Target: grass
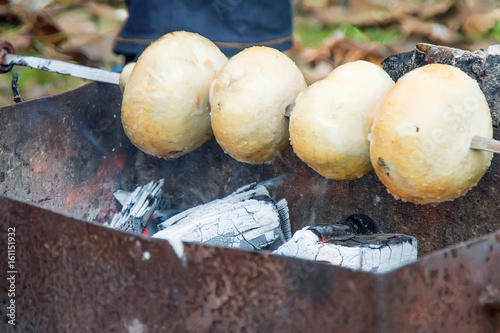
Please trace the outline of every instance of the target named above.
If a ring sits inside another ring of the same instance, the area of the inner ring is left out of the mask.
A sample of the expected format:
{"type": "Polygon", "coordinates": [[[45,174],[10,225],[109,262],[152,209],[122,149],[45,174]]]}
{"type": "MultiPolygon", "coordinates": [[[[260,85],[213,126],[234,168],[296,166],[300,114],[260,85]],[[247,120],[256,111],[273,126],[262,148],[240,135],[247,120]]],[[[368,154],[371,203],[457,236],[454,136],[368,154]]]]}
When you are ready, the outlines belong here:
{"type": "Polygon", "coordinates": [[[373,42],[377,42],[386,45],[391,44],[395,42],[400,39],[402,35],[401,31],[395,28],[390,28],[386,30],[376,27],[368,27],[364,32],[373,42]]]}
{"type": "Polygon", "coordinates": [[[305,23],[307,24],[296,24],[294,28],[294,32],[301,40],[303,45],[310,48],[319,47],[323,42],[327,38],[332,34],[335,29],[334,26],[323,28],[311,24],[305,23]]]}
{"type": "Polygon", "coordinates": [[[2,25],[0,27],[0,32],[8,32],[20,30],[20,29],[17,25],[9,23],[2,23],[2,25]]]}
{"type": "Polygon", "coordinates": [[[486,38],[491,39],[496,42],[500,42],[500,21],[497,21],[494,26],[487,34],[486,38]]]}
{"type": "Polygon", "coordinates": [[[321,46],[322,43],[335,32],[338,31],[346,38],[352,39],[358,42],[364,43],[377,42],[385,45],[393,43],[401,37],[401,31],[395,28],[384,29],[376,26],[358,27],[351,25],[333,25],[323,28],[308,22],[298,22],[295,26],[295,33],[300,39],[305,47],[312,48],[321,46]]]}

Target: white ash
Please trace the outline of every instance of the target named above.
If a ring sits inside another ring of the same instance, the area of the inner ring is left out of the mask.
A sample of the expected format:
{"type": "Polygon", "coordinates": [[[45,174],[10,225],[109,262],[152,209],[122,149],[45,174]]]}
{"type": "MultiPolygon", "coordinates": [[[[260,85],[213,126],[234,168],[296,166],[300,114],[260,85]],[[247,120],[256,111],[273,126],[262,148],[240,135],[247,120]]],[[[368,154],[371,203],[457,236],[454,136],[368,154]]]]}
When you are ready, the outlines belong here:
{"type": "Polygon", "coordinates": [[[487,49],[487,54],[490,56],[496,56],[500,55],[500,44],[496,44],[494,45],[490,45],[487,49]]]}
{"type": "Polygon", "coordinates": [[[145,251],[144,253],[143,251],[142,260],[144,261],[148,261],[151,257],[151,253],[149,251],[145,251]]]}
{"type": "Polygon", "coordinates": [[[114,196],[122,205],[122,209],[119,213],[115,215],[110,223],[106,225],[112,228],[138,234],[140,234],[146,226],[150,218],[158,206],[160,202],[162,194],[162,188],[164,184],[164,179],[150,182],[144,186],[136,188],[132,193],[121,191],[115,192],[114,196]]]}
{"type": "Polygon", "coordinates": [[[325,262],[352,269],[378,273],[386,272],[416,260],[417,256],[417,240],[410,236],[395,234],[383,234],[372,219],[362,214],[355,214],[337,223],[304,228],[296,232],[292,239],[287,201],[283,199],[277,202],[272,199],[269,192],[276,185],[274,181],[244,186],[228,196],[181,212],[157,210],[161,198],[163,179],[138,188],[132,193],[120,191],[114,195],[124,206],[121,212],[115,216],[110,224],[113,228],[139,234],[147,227],[148,233],[155,238],[167,239],[185,266],[185,260],[183,242],[191,242],[251,250],[265,249],[270,250],[275,254],[325,262]],[[149,228],[152,221],[159,221],[153,227],[149,228]]]}
{"type": "Polygon", "coordinates": [[[273,252],[274,254],[331,263],[331,264],[355,270],[360,270],[375,273],[384,273],[415,261],[417,257],[417,241],[414,237],[400,234],[385,234],[381,233],[346,235],[325,240],[320,237],[313,227],[306,227],[294,233],[293,238],[273,252]]]}
{"type": "Polygon", "coordinates": [[[119,230],[140,234],[147,228],[148,235],[159,238],[245,249],[275,249],[291,238],[291,229],[287,203],[285,199],[275,202],[271,197],[270,192],[279,180],[273,180],[258,184],[247,185],[237,190],[229,196],[180,212],[157,210],[162,194],[163,179],[138,188],[132,193],[121,191],[115,192],[115,197],[123,206],[121,212],[115,216],[109,226],[119,230]],[[156,221],[150,220],[153,215],[156,221]]]}
{"type": "Polygon", "coordinates": [[[181,261],[183,267],[187,267],[187,260],[184,249],[184,245],[182,241],[178,239],[169,239],[168,241],[172,249],[181,261]]]}
{"type": "Polygon", "coordinates": [[[276,203],[269,195],[269,192],[265,186],[252,184],[242,187],[229,196],[190,209],[174,216],[157,226],[160,231],[152,236],[156,238],[169,239],[180,239],[186,242],[192,242],[243,249],[261,249],[275,243],[282,244],[288,239],[291,233],[289,223],[287,202],[283,199],[276,203]]]}

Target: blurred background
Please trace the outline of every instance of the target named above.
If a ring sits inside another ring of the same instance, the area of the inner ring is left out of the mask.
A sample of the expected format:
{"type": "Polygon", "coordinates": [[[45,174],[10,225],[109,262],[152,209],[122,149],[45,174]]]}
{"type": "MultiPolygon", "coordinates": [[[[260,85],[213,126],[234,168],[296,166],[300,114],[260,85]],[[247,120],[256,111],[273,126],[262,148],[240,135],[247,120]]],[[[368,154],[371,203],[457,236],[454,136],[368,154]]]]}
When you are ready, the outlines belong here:
{"type": "MultiPolygon", "coordinates": [[[[343,0],[294,0],[294,29],[295,41],[293,49],[286,52],[302,70],[309,84],[324,77],[337,66],[344,63],[362,59],[378,64],[389,55],[412,50],[417,42],[426,42],[472,50],[484,48],[492,44],[500,44],[500,0],[343,0]]],[[[123,64],[124,58],[113,53],[113,41],[128,15],[124,0],[0,0],[0,40],[6,40],[13,44],[17,54],[31,55],[60,60],[111,70],[114,66],[123,64]]],[[[86,80],[26,68],[14,67],[19,75],[19,90],[25,101],[70,90],[85,84],[86,80]]],[[[11,86],[12,72],[0,76],[0,106],[13,104],[11,86]]]]}

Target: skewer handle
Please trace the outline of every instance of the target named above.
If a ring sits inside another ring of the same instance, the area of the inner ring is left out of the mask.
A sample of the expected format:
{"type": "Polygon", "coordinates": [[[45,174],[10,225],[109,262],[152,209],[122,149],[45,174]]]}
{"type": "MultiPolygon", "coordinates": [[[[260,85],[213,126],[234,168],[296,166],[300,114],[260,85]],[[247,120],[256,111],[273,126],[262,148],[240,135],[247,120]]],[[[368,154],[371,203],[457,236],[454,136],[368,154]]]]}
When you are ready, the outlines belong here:
{"type": "Polygon", "coordinates": [[[475,149],[493,152],[496,153],[500,153],[500,141],[498,141],[493,139],[476,136],[473,136],[470,148],[475,149]]]}

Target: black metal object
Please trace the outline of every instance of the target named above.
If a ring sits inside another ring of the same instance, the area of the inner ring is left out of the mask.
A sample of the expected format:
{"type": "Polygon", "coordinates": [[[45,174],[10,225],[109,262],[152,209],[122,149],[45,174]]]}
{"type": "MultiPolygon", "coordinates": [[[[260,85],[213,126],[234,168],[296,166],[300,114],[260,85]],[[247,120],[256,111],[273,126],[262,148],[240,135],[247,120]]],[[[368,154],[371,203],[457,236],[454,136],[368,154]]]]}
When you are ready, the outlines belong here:
{"type": "MultiPolygon", "coordinates": [[[[370,304],[373,300],[373,276],[316,263],[243,251],[189,244],[184,245],[185,261],[178,258],[167,241],[142,238],[69,218],[28,205],[6,199],[0,199],[0,219],[2,242],[8,226],[16,227],[17,255],[17,329],[21,332],[130,332],[130,327],[144,326],[146,332],[208,332],[235,332],[306,331],[308,327],[322,327],[330,331],[338,327],[337,320],[354,328],[375,327],[375,309],[370,304]],[[363,297],[366,307],[354,311],[363,297]],[[340,312],[337,302],[339,298],[346,299],[340,312]]],[[[5,283],[1,283],[1,296],[2,332],[12,331],[4,321],[6,305],[5,283]]],[[[5,281],[5,270],[1,269],[0,278],[5,281]]],[[[2,246],[0,253],[5,258],[6,249],[2,246]]]]}
{"type": "Polygon", "coordinates": [[[12,76],[12,81],[11,86],[15,103],[19,103],[23,101],[22,97],[20,95],[18,85],[18,74],[16,71],[12,76]]]}
{"type": "Polygon", "coordinates": [[[109,220],[117,209],[112,193],[122,186],[122,173],[118,172],[126,168],[132,173],[133,166],[125,166],[131,146],[122,130],[120,122],[120,106],[121,98],[119,88],[112,85],[89,84],[83,88],[63,94],[18,104],[0,109],[0,166],[0,195],[8,196],[82,219],[103,222],[109,220]]]}
{"type": "MultiPolygon", "coordinates": [[[[399,232],[415,236],[419,242],[419,253],[424,254],[500,229],[499,162],[497,157],[479,185],[465,196],[438,206],[419,206],[394,200],[373,173],[353,181],[331,181],[317,175],[288,150],[271,165],[253,166],[234,161],[212,140],[194,152],[174,160],[161,160],[145,155],[132,146],[123,132],[120,121],[120,92],[117,86],[92,83],[71,92],[0,109],[0,199],[1,257],[0,280],[5,282],[7,249],[4,245],[9,226],[16,228],[16,295],[18,330],[23,332],[88,331],[124,331],[143,328],[149,331],[310,331],[316,329],[372,332],[449,331],[494,332],[498,323],[496,290],[500,289],[500,236],[499,232],[424,257],[417,263],[385,275],[371,275],[307,261],[191,244],[184,244],[185,259],[179,259],[167,242],[124,234],[86,221],[104,222],[117,210],[112,193],[119,189],[130,190],[153,179],[165,178],[164,197],[172,208],[185,209],[223,196],[246,184],[286,174],[276,196],[288,199],[293,227],[337,221],[348,215],[362,212],[372,217],[384,232],[399,232]]],[[[4,282],[0,287],[1,315],[5,318],[8,286],[4,282]]],[[[2,320],[0,330],[9,332],[13,328],[2,320]]]]}

